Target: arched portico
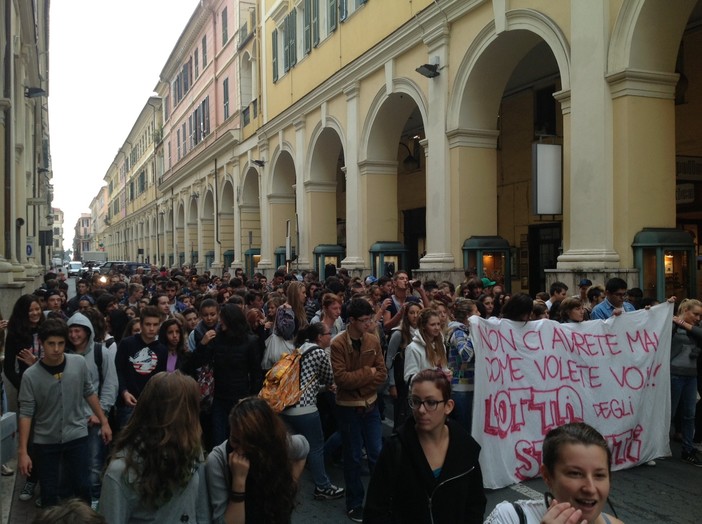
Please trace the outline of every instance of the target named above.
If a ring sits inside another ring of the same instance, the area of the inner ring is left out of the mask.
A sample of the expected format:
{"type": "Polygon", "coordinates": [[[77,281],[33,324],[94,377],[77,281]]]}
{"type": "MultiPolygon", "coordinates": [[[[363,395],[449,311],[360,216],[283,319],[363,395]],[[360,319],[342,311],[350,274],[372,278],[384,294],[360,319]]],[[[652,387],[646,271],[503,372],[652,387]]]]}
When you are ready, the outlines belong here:
{"type": "MultiPolygon", "coordinates": [[[[244,172],[244,176],[240,186],[241,190],[238,199],[238,206],[240,230],[240,245],[236,246],[237,253],[236,255],[240,265],[245,265],[247,262],[245,255],[253,250],[261,250],[262,244],[262,236],[260,202],[259,172],[253,167],[247,167],[244,172]]],[[[255,268],[253,264],[249,266],[246,266],[249,273],[253,273],[255,268]]]]}
{"type": "MultiPolygon", "coordinates": [[[[348,217],[355,216],[355,224],[347,224],[347,230],[354,228],[360,231],[360,253],[349,252],[347,256],[364,258],[367,267],[371,267],[368,250],[374,242],[403,240],[404,226],[400,221],[401,211],[416,209],[427,211],[427,189],[424,171],[426,165],[423,151],[419,147],[415,149],[420,161],[409,169],[400,165],[399,158],[405,159],[409,153],[399,145],[403,143],[414,157],[414,144],[425,137],[426,101],[419,88],[407,79],[395,79],[393,85],[396,92],[388,94],[384,88],[378,92],[369,110],[361,141],[358,183],[352,185],[351,180],[347,180],[348,217]],[[356,206],[359,201],[363,207],[357,214],[350,210],[356,206]],[[403,178],[398,178],[401,171],[403,178]]],[[[423,237],[417,251],[424,251],[426,238],[423,237]]],[[[443,221],[441,228],[447,227],[443,221]]]]}
{"type": "Polygon", "coordinates": [[[305,170],[307,175],[303,183],[304,195],[304,212],[302,238],[300,251],[308,255],[318,244],[337,244],[346,245],[345,233],[339,236],[339,231],[345,231],[346,215],[346,184],[344,170],[344,161],[343,140],[338,123],[330,119],[331,126],[326,127],[318,126],[312,137],[309,156],[309,168],[305,170]]]}
{"type": "Polygon", "coordinates": [[[278,247],[285,246],[288,220],[290,224],[290,234],[292,238],[292,245],[299,250],[296,239],[297,230],[295,193],[296,187],[296,171],[294,161],[290,152],[291,148],[287,147],[283,150],[275,151],[271,171],[270,182],[267,193],[268,206],[263,212],[268,213],[269,235],[267,242],[267,254],[269,262],[274,265],[273,254],[278,247]]]}

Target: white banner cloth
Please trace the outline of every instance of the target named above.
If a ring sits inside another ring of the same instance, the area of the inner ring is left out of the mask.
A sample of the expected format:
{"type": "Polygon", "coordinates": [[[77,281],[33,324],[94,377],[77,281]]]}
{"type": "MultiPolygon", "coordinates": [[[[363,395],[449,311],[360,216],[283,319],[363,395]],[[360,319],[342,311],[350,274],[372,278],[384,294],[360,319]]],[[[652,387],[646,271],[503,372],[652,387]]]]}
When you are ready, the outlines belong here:
{"type": "Polygon", "coordinates": [[[475,349],[475,395],[471,434],[482,447],[480,460],[485,488],[496,489],[539,475],[542,441],[549,430],[568,422],[583,421],[593,426],[605,436],[613,453],[613,470],[624,469],[670,453],[668,430],[670,418],[670,350],[673,304],[664,303],[650,309],[627,313],[609,319],[563,324],[548,320],[521,322],[470,317],[471,338],[475,349]]]}

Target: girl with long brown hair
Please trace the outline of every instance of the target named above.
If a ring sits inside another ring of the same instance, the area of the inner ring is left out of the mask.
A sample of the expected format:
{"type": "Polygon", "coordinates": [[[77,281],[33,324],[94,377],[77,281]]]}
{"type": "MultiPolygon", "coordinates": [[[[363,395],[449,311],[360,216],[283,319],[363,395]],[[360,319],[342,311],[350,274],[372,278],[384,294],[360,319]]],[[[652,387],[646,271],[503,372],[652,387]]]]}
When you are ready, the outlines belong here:
{"type": "Polygon", "coordinates": [[[306,440],[299,435],[289,437],[284,424],[265,401],[257,397],[249,397],[241,400],[234,406],[229,417],[230,433],[229,439],[214,448],[207,458],[206,470],[210,504],[212,509],[213,522],[217,524],[288,524],[293,510],[297,488],[297,479],[302,469],[309,447],[306,440]]]}
{"type": "Polygon", "coordinates": [[[413,375],[425,369],[433,369],[440,368],[447,371],[447,357],[444,344],[440,317],[437,310],[426,308],[421,311],[419,316],[418,331],[414,336],[412,341],[405,350],[404,380],[408,383],[413,375]]]}
{"type": "Polygon", "coordinates": [[[185,516],[189,522],[203,523],[211,522],[207,501],[206,484],[201,466],[202,454],[199,415],[200,392],[197,383],[191,378],[177,371],[173,373],[161,372],[150,378],[141,394],[132,416],[116,440],[110,462],[104,475],[99,510],[111,524],[177,522],[182,522],[185,516]]]}
{"type": "Polygon", "coordinates": [[[405,351],[417,332],[419,324],[419,315],[422,308],[420,304],[413,302],[407,302],[403,305],[402,318],[400,325],[394,328],[390,337],[386,358],[386,365],[389,377],[389,395],[393,399],[394,409],[394,429],[398,428],[406,419],[410,415],[407,403],[408,385],[404,378],[404,371],[405,351]]]}

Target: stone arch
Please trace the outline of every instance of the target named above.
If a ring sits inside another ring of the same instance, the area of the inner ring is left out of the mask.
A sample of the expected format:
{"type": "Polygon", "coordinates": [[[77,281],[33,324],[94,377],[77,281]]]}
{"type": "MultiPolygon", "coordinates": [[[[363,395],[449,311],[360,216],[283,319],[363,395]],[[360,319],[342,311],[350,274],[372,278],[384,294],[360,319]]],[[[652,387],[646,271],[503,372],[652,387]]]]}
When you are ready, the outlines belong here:
{"type": "Polygon", "coordinates": [[[394,79],[394,92],[389,94],[384,87],[378,91],[371,104],[364,124],[359,153],[359,159],[397,161],[397,146],[404,123],[414,109],[418,108],[423,122],[427,123],[427,101],[422,91],[413,81],[403,78],[394,79]]]}
{"type": "Polygon", "coordinates": [[[293,148],[285,141],[281,147],[276,148],[271,159],[270,175],[267,194],[272,195],[279,195],[294,194],[293,186],[296,184],[296,168],[293,155],[294,153],[293,148]]]}
{"type": "Polygon", "coordinates": [[[304,246],[310,256],[315,247],[321,244],[335,244],[346,245],[345,233],[346,215],[346,180],[344,169],[346,163],[345,154],[345,140],[342,128],[336,119],[328,118],[325,126],[319,123],[314,130],[310,141],[304,186],[304,197],[305,201],[303,226],[307,231],[308,244],[304,246]]]}
{"type": "Polygon", "coordinates": [[[672,73],[675,69],[675,64],[681,38],[688,20],[697,0],[680,0],[674,3],[649,0],[625,0],[615,23],[608,52],[608,73],[614,73],[627,69],[672,73]]]}
{"type": "Polygon", "coordinates": [[[561,79],[561,88],[564,92],[570,89],[570,49],[566,37],[554,21],[542,13],[531,10],[513,10],[506,13],[506,31],[498,34],[493,20],[479,33],[468,50],[458,70],[449,104],[447,130],[464,129],[495,130],[497,122],[497,111],[507,83],[516,66],[527,54],[530,50],[542,41],[548,45],[558,65],[561,79]],[[495,67],[496,62],[500,64],[499,69],[495,67]]]}

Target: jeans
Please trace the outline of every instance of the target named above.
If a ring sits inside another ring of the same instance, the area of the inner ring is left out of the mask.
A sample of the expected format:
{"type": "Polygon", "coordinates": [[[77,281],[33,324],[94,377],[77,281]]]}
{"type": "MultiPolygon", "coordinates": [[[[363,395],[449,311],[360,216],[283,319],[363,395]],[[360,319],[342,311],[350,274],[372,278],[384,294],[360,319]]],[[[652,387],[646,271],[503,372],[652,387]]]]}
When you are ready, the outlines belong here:
{"type": "Polygon", "coordinates": [[[212,441],[214,446],[217,446],[229,438],[229,426],[228,417],[236,401],[234,400],[229,400],[219,399],[215,397],[212,404],[212,411],[211,415],[212,419],[212,441]]]}
{"type": "Polygon", "coordinates": [[[452,414],[454,419],[470,434],[472,425],[472,417],[473,401],[474,391],[453,391],[450,397],[454,400],[455,406],[452,414]]]}
{"type": "Polygon", "coordinates": [[[362,507],[365,492],[361,479],[361,461],[362,449],[365,444],[371,476],[382,447],[382,432],[380,416],[377,405],[373,403],[371,407],[363,408],[336,406],[336,414],[343,442],[344,470],[344,475],[346,486],[346,511],[362,507]]]}
{"type": "Polygon", "coordinates": [[[117,429],[119,430],[125,427],[132,415],[135,408],[130,406],[124,405],[119,405],[115,408],[116,412],[115,418],[116,418],[117,429]]]}
{"type": "Polygon", "coordinates": [[[689,454],[695,451],[693,444],[693,440],[695,421],[695,414],[697,387],[697,376],[691,376],[671,375],[671,399],[672,405],[671,416],[674,418],[679,405],[681,411],[682,427],[682,443],[683,453],[689,454]]]}
{"type": "Polygon", "coordinates": [[[34,444],[35,451],[41,463],[41,468],[39,474],[39,480],[41,488],[42,507],[56,506],[59,502],[59,497],[62,491],[67,487],[70,496],[78,497],[90,504],[91,500],[90,493],[90,459],[88,451],[88,437],[84,437],[64,443],[58,444],[34,444]]]}
{"type": "Polygon", "coordinates": [[[284,412],[281,416],[285,423],[291,428],[293,432],[303,435],[308,441],[310,446],[310,450],[307,457],[307,462],[311,471],[315,485],[320,488],[326,488],[330,486],[331,482],[326,472],[324,462],[324,439],[319,412],[315,411],[312,413],[297,415],[286,415],[284,412]]]}
{"type": "Polygon", "coordinates": [[[90,493],[93,500],[98,500],[100,496],[102,484],[102,475],[107,453],[107,448],[102,439],[99,425],[88,426],[88,444],[90,468],[90,493]]]}

